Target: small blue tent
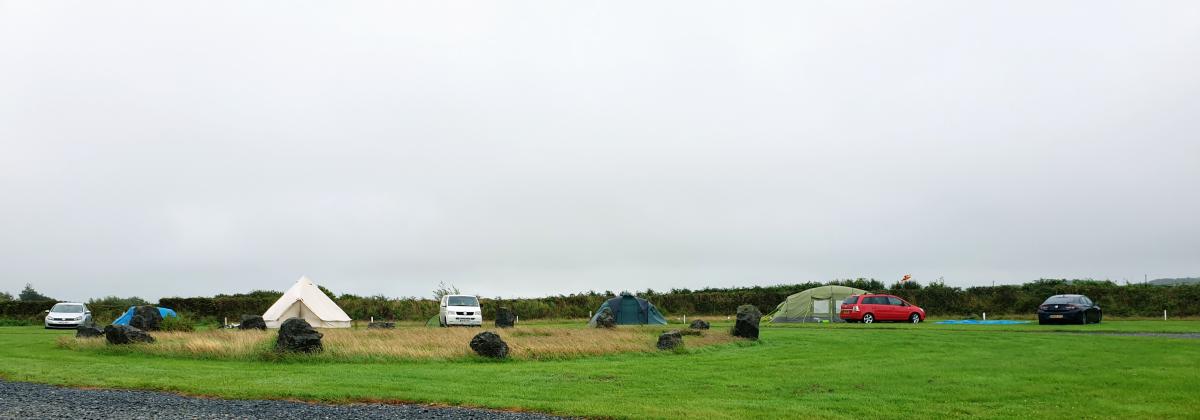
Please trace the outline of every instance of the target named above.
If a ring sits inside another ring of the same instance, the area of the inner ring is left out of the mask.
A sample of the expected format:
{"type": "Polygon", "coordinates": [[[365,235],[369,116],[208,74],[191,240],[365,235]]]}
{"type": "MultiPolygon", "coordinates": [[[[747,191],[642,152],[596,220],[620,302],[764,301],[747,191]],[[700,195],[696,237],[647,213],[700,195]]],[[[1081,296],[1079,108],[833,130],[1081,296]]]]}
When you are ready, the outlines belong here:
{"type": "MultiPolygon", "coordinates": [[[[114,325],[129,325],[129,323],[136,310],[136,306],[131,306],[126,312],[112,323],[114,325]]],[[[156,307],[163,318],[170,317],[176,317],[177,315],[174,310],[168,308],[156,307]]]]}

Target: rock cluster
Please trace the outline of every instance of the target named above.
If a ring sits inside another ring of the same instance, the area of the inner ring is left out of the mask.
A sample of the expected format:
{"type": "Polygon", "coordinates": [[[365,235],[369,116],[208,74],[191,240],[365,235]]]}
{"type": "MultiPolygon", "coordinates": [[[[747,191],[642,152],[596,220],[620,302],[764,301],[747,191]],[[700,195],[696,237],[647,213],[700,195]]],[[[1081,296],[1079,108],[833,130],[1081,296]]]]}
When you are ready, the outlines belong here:
{"type": "Polygon", "coordinates": [[[157,307],[153,306],[136,306],[128,325],[143,331],[156,331],[160,329],[163,318],[157,307]]]}
{"type": "Polygon", "coordinates": [[[100,337],[105,336],[105,331],[101,329],[91,325],[81,325],[76,328],[77,333],[76,334],[76,338],[89,338],[100,337]]]}
{"type": "Polygon", "coordinates": [[[314,353],[324,351],[321,340],[324,335],[314,330],[308,322],[301,318],[290,318],[281,324],[275,347],[276,352],[295,352],[314,353]]]}
{"type": "Polygon", "coordinates": [[[596,328],[608,328],[610,329],[616,327],[616,320],[612,313],[611,309],[605,306],[596,317],[596,328]]]}
{"type": "Polygon", "coordinates": [[[262,330],[266,330],[267,326],[264,319],[259,315],[242,315],[238,328],[242,330],[257,329],[262,330]]]}
{"type": "Polygon", "coordinates": [[[738,306],[736,321],[732,331],[732,335],[739,337],[757,340],[759,335],[759,326],[762,316],[762,314],[756,306],[749,304],[738,306]]]}
{"type": "Polygon", "coordinates": [[[508,345],[501,339],[499,335],[489,331],[485,331],[478,334],[472,338],[469,344],[472,350],[481,356],[498,359],[502,359],[507,357],[509,350],[508,345]]]}
{"type": "Polygon", "coordinates": [[[699,330],[710,329],[710,323],[704,320],[700,319],[696,319],[691,322],[689,328],[699,330]]]}
{"type": "Polygon", "coordinates": [[[383,321],[373,321],[368,324],[367,329],[393,329],[396,327],[395,322],[383,321]]]}
{"type": "Polygon", "coordinates": [[[660,334],[656,347],[660,350],[670,350],[680,346],[683,344],[683,340],[681,332],[676,330],[673,330],[660,334]]]}
{"type": "Polygon", "coordinates": [[[495,323],[496,328],[510,328],[515,325],[516,317],[515,313],[509,307],[501,307],[497,309],[495,323]]]}
{"type": "Polygon", "coordinates": [[[154,338],[144,331],[135,327],[124,325],[109,325],[104,328],[104,334],[109,344],[119,345],[135,343],[154,343],[154,338]]]}

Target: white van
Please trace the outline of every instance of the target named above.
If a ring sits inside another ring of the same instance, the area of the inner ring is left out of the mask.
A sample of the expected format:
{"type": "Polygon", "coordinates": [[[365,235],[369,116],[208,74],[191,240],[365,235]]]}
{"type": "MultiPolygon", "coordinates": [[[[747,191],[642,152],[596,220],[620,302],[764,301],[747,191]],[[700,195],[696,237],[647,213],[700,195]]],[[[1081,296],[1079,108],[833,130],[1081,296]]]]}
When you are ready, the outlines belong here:
{"type": "Polygon", "coordinates": [[[482,326],[482,316],[479,301],[477,297],[468,295],[446,295],[441,298],[439,319],[440,325],[444,327],[456,325],[469,326],[482,326]]]}

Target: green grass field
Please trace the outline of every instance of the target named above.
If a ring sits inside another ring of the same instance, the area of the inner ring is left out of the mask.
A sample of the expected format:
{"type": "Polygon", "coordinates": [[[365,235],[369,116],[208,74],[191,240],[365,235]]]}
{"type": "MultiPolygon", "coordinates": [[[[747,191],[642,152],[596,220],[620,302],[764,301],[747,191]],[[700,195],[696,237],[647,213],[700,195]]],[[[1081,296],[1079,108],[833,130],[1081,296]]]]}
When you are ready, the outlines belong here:
{"type": "Polygon", "coordinates": [[[0,377],[11,380],[91,387],[151,389],[230,398],[277,398],[335,402],[361,401],[420,402],[537,411],[566,415],[629,418],[768,417],[774,418],[933,417],[1194,418],[1200,415],[1200,340],[1192,339],[1071,333],[1075,331],[1200,333],[1200,321],[1109,321],[1098,325],[1046,327],[1034,325],[1000,326],[955,326],[928,324],[834,325],[797,325],[765,327],[760,342],[719,345],[687,353],[625,354],[564,360],[488,362],[475,360],[378,363],[210,360],[74,351],[55,346],[57,336],[71,333],[27,327],[0,327],[0,377]]]}

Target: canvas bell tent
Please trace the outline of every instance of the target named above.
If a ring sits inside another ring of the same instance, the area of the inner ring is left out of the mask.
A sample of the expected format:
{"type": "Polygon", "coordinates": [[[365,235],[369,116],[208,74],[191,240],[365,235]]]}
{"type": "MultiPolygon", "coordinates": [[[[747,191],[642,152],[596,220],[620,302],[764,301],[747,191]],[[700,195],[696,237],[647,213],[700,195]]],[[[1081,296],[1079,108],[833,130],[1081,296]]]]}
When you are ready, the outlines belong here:
{"type": "Polygon", "coordinates": [[[838,317],[841,301],[852,295],[868,293],[864,290],[838,285],[828,285],[805,290],[787,297],[769,316],[772,323],[805,322],[845,322],[838,317]]]}
{"type": "Polygon", "coordinates": [[[308,277],[302,276],[296,283],[281,296],[262,316],[268,328],[278,328],[281,323],[292,317],[302,318],[315,328],[351,328],[351,318],[331,299],[326,295],[308,277]]]}
{"type": "Polygon", "coordinates": [[[611,309],[617,325],[636,325],[655,324],[664,325],[668,322],[653,304],[644,299],[636,297],[626,291],[619,296],[606,301],[598,308],[589,322],[589,326],[595,326],[597,318],[605,308],[611,309]]]}

